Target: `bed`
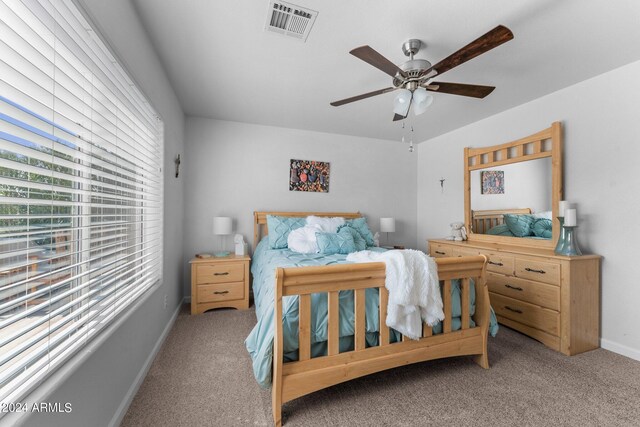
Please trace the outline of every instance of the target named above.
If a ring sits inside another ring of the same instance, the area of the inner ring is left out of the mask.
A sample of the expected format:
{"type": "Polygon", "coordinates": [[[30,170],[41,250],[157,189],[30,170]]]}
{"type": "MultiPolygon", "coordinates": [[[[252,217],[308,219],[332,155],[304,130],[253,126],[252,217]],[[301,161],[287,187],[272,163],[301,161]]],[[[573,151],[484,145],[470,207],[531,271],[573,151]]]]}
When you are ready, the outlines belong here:
{"type": "Polygon", "coordinates": [[[477,234],[482,234],[513,237],[523,237],[523,238],[548,240],[552,238],[553,233],[551,216],[551,212],[532,213],[531,209],[527,208],[521,209],[483,210],[476,210],[471,212],[472,224],[472,231],[477,234]]]}
{"type": "Polygon", "coordinates": [[[408,339],[385,325],[388,295],[385,285],[385,263],[345,263],[344,256],[295,255],[289,250],[270,250],[261,239],[268,234],[266,215],[301,217],[312,215],[329,217],[360,218],[360,213],[274,212],[254,212],[254,237],[253,286],[258,322],[246,342],[254,363],[256,378],[264,387],[271,378],[273,419],[276,427],[282,424],[282,404],[302,396],[342,382],[402,365],[446,357],[469,355],[483,368],[488,368],[487,344],[491,315],[485,276],[486,257],[481,256],[436,259],[443,296],[444,322],[434,327],[423,325],[422,337],[418,340],[408,339]]]}
{"type": "Polygon", "coordinates": [[[504,214],[515,214],[519,215],[526,214],[531,214],[531,209],[527,208],[522,209],[512,209],[490,210],[472,210],[472,229],[474,233],[483,234],[487,234],[488,231],[499,225],[504,224],[504,214]]]}

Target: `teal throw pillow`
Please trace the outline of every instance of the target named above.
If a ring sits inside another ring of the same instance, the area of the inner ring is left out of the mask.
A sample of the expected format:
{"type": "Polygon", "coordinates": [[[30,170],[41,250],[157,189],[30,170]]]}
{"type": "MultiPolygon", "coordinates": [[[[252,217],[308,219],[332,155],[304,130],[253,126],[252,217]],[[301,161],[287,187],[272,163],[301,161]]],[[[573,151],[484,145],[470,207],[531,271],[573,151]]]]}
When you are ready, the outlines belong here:
{"type": "Polygon", "coordinates": [[[552,221],[546,218],[537,218],[533,223],[531,228],[534,235],[541,238],[550,239],[552,238],[552,221]]]}
{"type": "Polygon", "coordinates": [[[268,215],[267,216],[268,235],[269,241],[269,247],[272,249],[282,249],[288,247],[288,236],[291,231],[305,226],[306,217],[287,217],[268,215]]]}
{"type": "Polygon", "coordinates": [[[365,216],[360,218],[352,219],[346,221],[346,224],[350,226],[360,233],[360,234],[365,240],[367,246],[375,246],[375,241],[374,243],[373,235],[370,230],[367,224],[365,216]]]}
{"type": "Polygon", "coordinates": [[[318,248],[320,253],[328,255],[333,254],[348,254],[356,251],[355,243],[351,233],[344,232],[342,233],[333,233],[317,232],[316,235],[318,248]]]}
{"type": "Polygon", "coordinates": [[[494,227],[493,227],[485,233],[489,235],[506,236],[514,237],[514,234],[511,232],[506,224],[501,224],[494,227]]]}
{"type": "Polygon", "coordinates": [[[535,219],[532,215],[504,214],[504,221],[510,231],[517,237],[524,237],[528,236],[533,235],[532,228],[531,228],[535,219]]]}
{"type": "Polygon", "coordinates": [[[351,234],[354,240],[356,251],[361,251],[366,249],[366,241],[359,232],[348,224],[344,224],[346,225],[339,226],[337,230],[338,234],[342,234],[346,233],[351,234]]]}

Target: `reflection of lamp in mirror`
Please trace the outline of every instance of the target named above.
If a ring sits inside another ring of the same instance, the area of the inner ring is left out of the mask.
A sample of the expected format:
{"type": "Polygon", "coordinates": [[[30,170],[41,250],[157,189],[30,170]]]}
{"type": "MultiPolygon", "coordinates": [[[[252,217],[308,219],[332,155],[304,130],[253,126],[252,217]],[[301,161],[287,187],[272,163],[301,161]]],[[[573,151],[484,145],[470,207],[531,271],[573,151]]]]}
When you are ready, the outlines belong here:
{"type": "Polygon", "coordinates": [[[384,233],[386,233],[386,242],[388,246],[388,233],[393,232],[395,232],[395,218],[380,218],[380,231],[384,233]]]}
{"type": "Polygon", "coordinates": [[[219,250],[213,254],[217,257],[225,257],[229,255],[229,252],[224,250],[224,246],[226,243],[226,236],[232,234],[232,219],[229,217],[213,217],[213,234],[223,236],[219,241],[219,250]]]}

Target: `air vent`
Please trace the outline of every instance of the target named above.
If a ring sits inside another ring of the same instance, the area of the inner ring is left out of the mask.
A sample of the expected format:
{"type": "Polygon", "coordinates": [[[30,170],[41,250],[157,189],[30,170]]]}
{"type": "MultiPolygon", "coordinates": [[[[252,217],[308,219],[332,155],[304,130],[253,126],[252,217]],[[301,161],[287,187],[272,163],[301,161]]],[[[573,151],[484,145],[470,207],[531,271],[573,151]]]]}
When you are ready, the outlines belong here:
{"type": "Polygon", "coordinates": [[[305,42],[318,14],[318,12],[295,5],[275,0],[271,0],[269,4],[266,26],[265,29],[268,31],[275,32],[280,34],[298,39],[305,42]]]}

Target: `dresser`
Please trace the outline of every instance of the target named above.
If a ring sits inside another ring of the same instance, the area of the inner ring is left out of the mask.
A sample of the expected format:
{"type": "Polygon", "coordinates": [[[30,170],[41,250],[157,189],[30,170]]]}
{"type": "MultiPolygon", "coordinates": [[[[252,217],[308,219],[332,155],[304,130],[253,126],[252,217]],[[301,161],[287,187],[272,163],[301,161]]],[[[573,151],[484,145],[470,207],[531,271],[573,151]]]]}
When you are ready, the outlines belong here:
{"type": "Polygon", "coordinates": [[[191,267],[191,314],[199,314],[210,309],[225,307],[244,309],[249,308],[249,274],[250,256],[237,256],[232,254],[226,257],[195,258],[190,261],[191,267]]]}
{"type": "Polygon", "coordinates": [[[492,306],[500,323],[525,334],[566,355],[574,355],[599,347],[600,301],[600,255],[568,256],[556,256],[552,249],[527,247],[497,243],[469,241],[428,240],[429,252],[432,257],[451,257],[484,254],[488,259],[486,275],[492,306]]]}

